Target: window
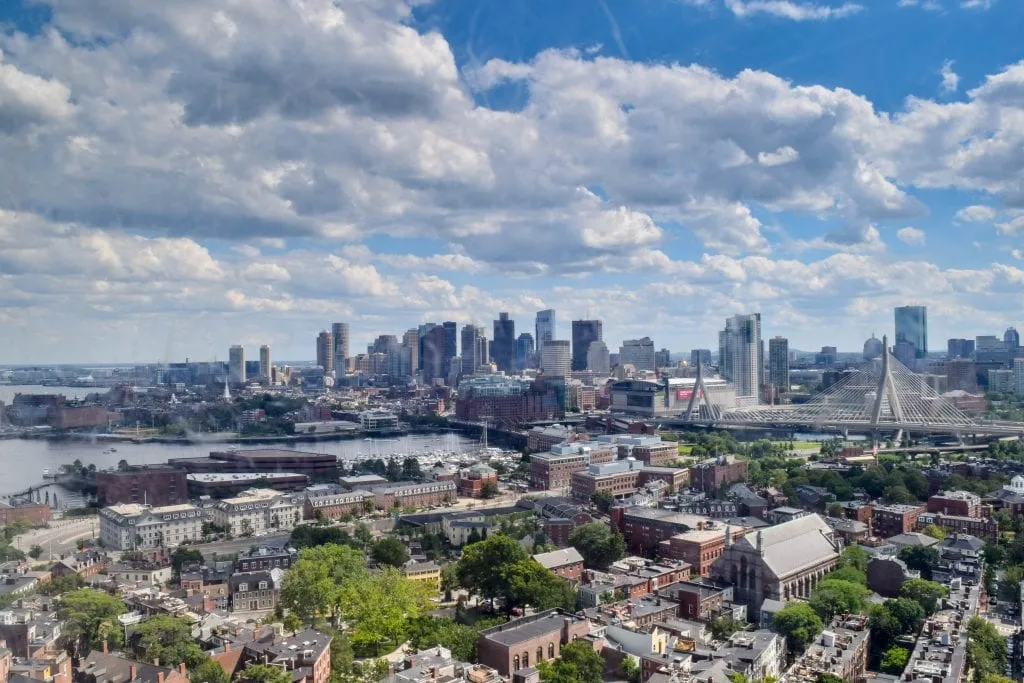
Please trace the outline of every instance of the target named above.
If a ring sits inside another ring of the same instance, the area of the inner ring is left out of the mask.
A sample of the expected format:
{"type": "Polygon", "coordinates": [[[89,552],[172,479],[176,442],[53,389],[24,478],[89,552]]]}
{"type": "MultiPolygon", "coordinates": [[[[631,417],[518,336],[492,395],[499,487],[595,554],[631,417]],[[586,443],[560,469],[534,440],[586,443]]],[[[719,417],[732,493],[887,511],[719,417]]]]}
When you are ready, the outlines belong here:
{"type": "Polygon", "coordinates": [[[247,583],[240,583],[238,586],[238,591],[241,592],[247,592],[248,588],[248,587],[247,583]]]}
{"type": "Polygon", "coordinates": [[[266,590],[267,588],[267,582],[263,581],[259,582],[259,589],[262,590],[266,590]]]}
{"type": "Polygon", "coordinates": [[[513,659],[513,670],[518,670],[520,667],[520,659],[518,655],[516,655],[513,659]]]}
{"type": "Polygon", "coordinates": [[[537,649],[535,662],[539,662],[544,659],[543,658],[543,648],[540,646],[538,646],[537,649]]]}
{"type": "Polygon", "coordinates": [[[522,658],[524,668],[529,666],[529,656],[528,652],[524,652],[522,658]]]}
{"type": "Polygon", "coordinates": [[[548,658],[552,660],[555,656],[555,649],[554,644],[553,642],[549,642],[548,647],[548,658]]]}

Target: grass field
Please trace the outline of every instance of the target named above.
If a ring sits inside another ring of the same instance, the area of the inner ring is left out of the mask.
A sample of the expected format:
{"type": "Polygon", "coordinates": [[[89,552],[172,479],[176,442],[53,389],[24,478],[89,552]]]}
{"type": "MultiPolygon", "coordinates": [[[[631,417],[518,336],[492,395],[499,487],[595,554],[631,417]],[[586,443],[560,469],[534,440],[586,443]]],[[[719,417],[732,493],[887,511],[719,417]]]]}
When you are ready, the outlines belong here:
{"type": "Polygon", "coordinates": [[[792,450],[811,450],[816,451],[820,449],[820,443],[814,442],[796,441],[792,441],[793,446],[792,450]]]}
{"type": "Polygon", "coordinates": [[[678,452],[682,455],[691,453],[693,448],[693,444],[678,444],[678,452]]]}

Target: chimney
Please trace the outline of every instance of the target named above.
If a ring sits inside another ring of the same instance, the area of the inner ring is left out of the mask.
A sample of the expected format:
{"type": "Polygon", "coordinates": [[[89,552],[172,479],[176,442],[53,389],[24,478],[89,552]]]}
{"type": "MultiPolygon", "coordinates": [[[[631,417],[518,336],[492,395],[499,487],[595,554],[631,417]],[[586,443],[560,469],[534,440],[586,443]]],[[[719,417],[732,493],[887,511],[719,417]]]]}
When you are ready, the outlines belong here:
{"type": "Polygon", "coordinates": [[[108,641],[104,638],[102,645],[102,651],[105,655],[109,653],[108,645],[108,641]]]}
{"type": "Polygon", "coordinates": [[[136,663],[132,663],[129,668],[129,672],[130,676],[129,680],[134,681],[137,677],[137,668],[135,664],[136,663]]]}
{"type": "Polygon", "coordinates": [[[160,683],[164,683],[164,672],[160,671],[158,672],[157,673],[157,682],[160,683]]]}
{"type": "Polygon", "coordinates": [[[186,675],[187,673],[187,669],[186,665],[184,661],[182,661],[179,665],[178,669],[179,671],[182,675],[186,675]]]}
{"type": "Polygon", "coordinates": [[[225,641],[224,646],[224,651],[226,652],[230,652],[231,648],[231,642],[229,641],[225,641]]]}
{"type": "Polygon", "coordinates": [[[154,658],[153,661],[153,665],[156,666],[160,666],[160,663],[159,658],[154,658]]]}

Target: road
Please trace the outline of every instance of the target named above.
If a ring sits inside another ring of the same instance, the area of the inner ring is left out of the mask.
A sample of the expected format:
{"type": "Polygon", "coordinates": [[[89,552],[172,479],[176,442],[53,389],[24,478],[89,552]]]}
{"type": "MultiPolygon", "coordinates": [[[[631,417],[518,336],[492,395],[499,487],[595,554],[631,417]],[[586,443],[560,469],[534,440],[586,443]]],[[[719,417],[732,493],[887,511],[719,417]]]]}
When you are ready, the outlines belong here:
{"type": "Polygon", "coordinates": [[[16,547],[26,553],[35,545],[42,547],[44,552],[40,559],[57,559],[74,551],[80,539],[98,537],[99,529],[99,517],[89,517],[50,521],[48,528],[33,529],[14,538],[14,543],[16,547]]]}
{"type": "Polygon", "coordinates": [[[273,534],[258,537],[242,538],[185,546],[189,549],[199,550],[207,561],[211,561],[214,554],[219,556],[237,554],[246,551],[255,546],[281,546],[287,543],[290,536],[290,533],[273,534]]]}

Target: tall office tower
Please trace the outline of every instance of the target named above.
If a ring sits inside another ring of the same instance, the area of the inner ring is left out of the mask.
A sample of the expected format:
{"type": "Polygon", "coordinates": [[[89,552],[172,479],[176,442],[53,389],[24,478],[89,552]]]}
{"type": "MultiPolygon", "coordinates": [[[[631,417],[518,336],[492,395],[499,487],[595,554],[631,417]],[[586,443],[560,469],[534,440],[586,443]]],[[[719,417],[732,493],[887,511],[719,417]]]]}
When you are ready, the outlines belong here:
{"type": "Polygon", "coordinates": [[[789,358],[788,339],[777,335],[769,340],[768,383],[774,387],[778,393],[787,393],[790,389],[790,379],[789,358]]]}
{"type": "Polygon", "coordinates": [[[317,337],[316,344],[316,364],[322,368],[326,374],[333,371],[333,343],[331,333],[325,330],[320,333],[317,337]]]}
{"type": "Polygon", "coordinates": [[[534,354],[534,341],[533,336],[529,333],[524,332],[518,336],[516,344],[516,368],[521,371],[531,367],[534,354]]]}
{"type": "Polygon", "coordinates": [[[902,355],[907,359],[896,357],[902,362],[925,358],[927,354],[927,310],[925,306],[904,306],[894,308],[895,328],[895,346],[898,353],[901,349],[901,341],[903,350],[902,355]]]}
{"type": "Polygon", "coordinates": [[[429,322],[418,325],[419,340],[418,345],[419,349],[418,353],[419,359],[418,369],[424,369],[424,341],[427,334],[430,330],[437,326],[437,323],[429,322]]]}
{"type": "Polygon", "coordinates": [[[698,365],[706,366],[711,364],[711,353],[710,349],[692,349],[690,355],[690,365],[694,367],[698,365]]]}
{"type": "Polygon", "coordinates": [[[498,320],[493,321],[493,342],[491,346],[491,353],[498,370],[508,373],[513,371],[515,367],[516,342],[514,320],[510,319],[508,312],[500,312],[498,320]]]}
{"type": "Polygon", "coordinates": [[[555,340],[551,339],[546,342],[541,353],[541,362],[543,374],[548,377],[564,377],[569,374],[571,366],[571,348],[569,340],[555,340]]]}
{"type": "Polygon", "coordinates": [[[556,323],[556,317],[554,309],[547,309],[537,312],[535,322],[535,346],[538,356],[541,357],[544,344],[549,341],[555,338],[556,331],[555,327],[556,323]]]}
{"type": "Polygon", "coordinates": [[[401,382],[412,374],[411,363],[411,349],[404,344],[396,344],[389,347],[384,354],[386,359],[386,367],[385,372],[391,379],[392,383],[401,382]]]}
{"type": "Polygon", "coordinates": [[[720,374],[735,387],[737,397],[759,397],[759,387],[763,384],[763,345],[761,339],[761,321],[759,313],[737,315],[727,319],[725,329],[720,334],[720,374]]]}
{"type": "Polygon", "coordinates": [[[949,391],[961,390],[971,393],[977,392],[978,388],[976,363],[972,360],[963,358],[955,358],[946,363],[947,386],[949,391]]]}
{"type": "Polygon", "coordinates": [[[602,322],[598,320],[573,320],[571,324],[572,330],[572,352],[571,367],[572,371],[583,371],[587,369],[587,350],[592,342],[602,340],[603,336],[602,322]]]}
{"type": "Polygon", "coordinates": [[[610,373],[610,354],[607,344],[603,341],[596,341],[591,343],[587,351],[587,370],[596,374],[606,375],[610,373]]]}
{"type": "Polygon", "coordinates": [[[452,365],[452,361],[458,354],[458,327],[456,322],[452,321],[446,321],[441,324],[446,329],[446,338],[447,342],[446,353],[446,360],[450,368],[452,365]]]}
{"type": "Polygon", "coordinates": [[[272,380],[271,355],[271,348],[267,345],[261,345],[259,353],[259,374],[261,382],[266,384],[270,384],[272,380]]]}
{"type": "Polygon", "coordinates": [[[461,330],[461,371],[463,375],[473,375],[479,366],[487,362],[486,352],[482,355],[480,354],[481,348],[480,339],[485,337],[485,331],[483,327],[467,323],[461,330]]]}
{"type": "Polygon", "coordinates": [[[229,348],[229,374],[230,378],[233,383],[244,383],[246,380],[246,368],[244,347],[238,345],[234,345],[229,348]]]}
{"type": "Polygon", "coordinates": [[[830,368],[835,366],[838,358],[838,354],[837,347],[831,346],[822,346],[821,351],[817,354],[815,359],[818,366],[822,368],[830,368]]]}
{"type": "Polygon", "coordinates": [[[447,355],[447,330],[442,326],[434,326],[422,337],[423,355],[423,371],[424,383],[433,384],[435,379],[447,379],[449,369],[447,355]]]}
{"type": "Polygon", "coordinates": [[[347,373],[348,367],[350,335],[348,323],[337,323],[332,324],[332,331],[331,329],[333,348],[333,366],[336,374],[339,378],[347,373]]]}
{"type": "Polygon", "coordinates": [[[1020,337],[1017,331],[1014,327],[1010,327],[1004,332],[1003,339],[1007,349],[1010,353],[1014,353],[1020,346],[1020,337]]]}
{"type": "Polygon", "coordinates": [[[667,368],[671,367],[671,353],[667,348],[663,348],[655,353],[655,364],[656,368],[667,368]]]}
{"type": "Polygon", "coordinates": [[[636,370],[656,371],[655,352],[653,340],[648,337],[644,337],[639,339],[624,340],[619,351],[619,361],[621,365],[632,364],[636,370]]]}
{"type": "Polygon", "coordinates": [[[403,344],[409,351],[409,360],[410,374],[414,375],[419,368],[419,334],[417,329],[413,328],[406,331],[403,336],[403,344]]]}
{"type": "Polygon", "coordinates": [[[478,367],[485,364],[489,364],[491,361],[489,340],[486,336],[486,330],[482,327],[478,327],[478,335],[476,341],[476,350],[474,357],[478,367]]]}

